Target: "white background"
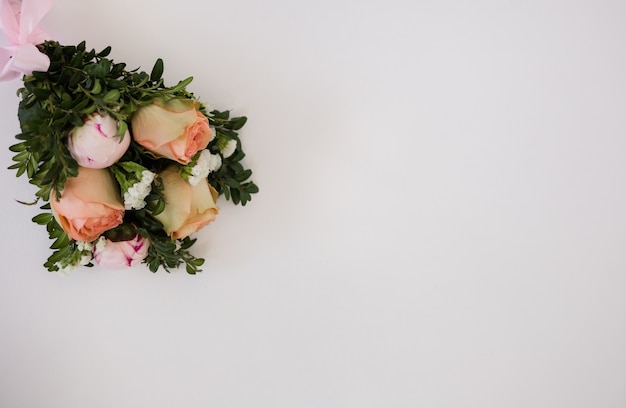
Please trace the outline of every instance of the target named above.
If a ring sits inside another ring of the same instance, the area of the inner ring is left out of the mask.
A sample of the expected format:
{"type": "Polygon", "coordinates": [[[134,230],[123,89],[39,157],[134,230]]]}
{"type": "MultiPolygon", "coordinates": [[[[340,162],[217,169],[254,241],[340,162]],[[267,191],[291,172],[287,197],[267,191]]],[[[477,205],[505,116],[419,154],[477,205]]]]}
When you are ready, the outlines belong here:
{"type": "Polygon", "coordinates": [[[245,209],[221,199],[219,219],[200,233],[195,253],[208,259],[202,275],[190,276],[183,271],[150,273],[144,266],[121,272],[82,268],[64,279],[43,269],[50,242],[44,229],[29,221],[39,210],[15,203],[33,198],[34,188],[10,170],[10,147],[19,128],[16,116],[18,81],[0,84],[1,231],[0,310],[0,406],[9,408],[202,407],[625,407],[626,396],[626,4],[623,0],[431,1],[373,0],[267,1],[99,1],[57,0],[42,26],[64,44],[85,41],[97,50],[111,44],[114,60],[150,71],[155,58],[162,56],[170,85],[193,74],[191,90],[212,106],[250,117],[241,137],[260,192],[245,209]]]}

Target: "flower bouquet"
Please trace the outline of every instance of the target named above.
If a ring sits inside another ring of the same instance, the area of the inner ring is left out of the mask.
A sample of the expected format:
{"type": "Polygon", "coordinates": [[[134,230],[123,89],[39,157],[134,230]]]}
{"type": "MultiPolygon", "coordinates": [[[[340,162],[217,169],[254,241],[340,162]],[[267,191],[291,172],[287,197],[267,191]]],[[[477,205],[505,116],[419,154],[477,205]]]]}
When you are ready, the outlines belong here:
{"type": "Polygon", "coordinates": [[[204,260],[191,254],[190,249],[196,240],[189,236],[213,221],[218,213],[217,199],[222,195],[236,204],[245,205],[259,189],[250,179],[252,172],[241,164],[244,154],[238,132],[246,124],[246,117],[231,117],[229,111],[210,110],[187,89],[192,77],[167,87],[163,78],[163,60],[157,59],[150,73],[127,69],[126,64],[109,59],[110,46],[99,52],[87,49],[85,42],[75,45],[62,45],[52,40],[36,26],[51,6],[51,1],[24,1],[0,0],[0,27],[11,44],[0,49],[0,81],[22,77],[24,86],[17,91],[21,99],[18,110],[21,132],[15,137],[20,141],[10,147],[18,177],[24,175],[38,188],[35,203],[43,200],[42,213],[32,218],[35,223],[45,226],[52,241],[52,253],[44,265],[50,271],[67,272],[78,265],[123,268],[144,262],[153,273],[161,267],[168,272],[184,263],[189,274],[198,273],[204,260]]]}

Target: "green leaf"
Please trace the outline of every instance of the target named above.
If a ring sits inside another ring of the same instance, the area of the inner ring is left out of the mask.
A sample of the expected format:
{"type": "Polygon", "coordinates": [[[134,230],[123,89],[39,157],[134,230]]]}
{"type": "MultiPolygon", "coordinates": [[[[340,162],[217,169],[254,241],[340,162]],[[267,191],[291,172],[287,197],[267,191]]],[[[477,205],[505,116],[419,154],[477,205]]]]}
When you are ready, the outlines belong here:
{"type": "Polygon", "coordinates": [[[37,99],[42,100],[44,100],[48,98],[52,93],[52,91],[46,89],[36,88],[33,91],[33,92],[37,99]]]}
{"type": "Polygon", "coordinates": [[[165,208],[165,204],[164,200],[160,199],[161,200],[156,201],[156,204],[152,210],[152,214],[155,216],[158,215],[163,212],[165,208]]]}
{"type": "Polygon", "coordinates": [[[70,115],[69,118],[70,123],[74,126],[77,127],[83,126],[84,124],[82,117],[76,114],[72,115],[70,115]]]}
{"type": "Polygon", "coordinates": [[[96,106],[95,104],[91,104],[91,105],[82,110],[81,111],[82,114],[87,115],[91,114],[92,113],[96,110],[96,106]]]}
{"type": "Polygon", "coordinates": [[[15,144],[9,147],[9,150],[13,152],[21,152],[25,150],[27,148],[25,143],[21,142],[22,143],[15,144]]]}
{"type": "Polygon", "coordinates": [[[233,130],[238,130],[242,128],[246,123],[248,118],[244,116],[242,117],[233,118],[230,123],[228,127],[233,130]]]}
{"type": "Polygon", "coordinates": [[[67,234],[63,233],[51,246],[50,248],[53,249],[64,249],[66,248],[63,248],[68,246],[70,242],[70,238],[67,234]]]}
{"type": "Polygon", "coordinates": [[[32,221],[40,225],[46,225],[53,219],[53,215],[50,213],[42,213],[32,218],[32,221]]]}
{"type": "Polygon", "coordinates": [[[37,101],[37,99],[35,95],[33,94],[29,96],[27,100],[23,101],[21,105],[21,108],[25,109],[29,109],[34,106],[37,101]]]}
{"type": "Polygon", "coordinates": [[[103,59],[96,63],[92,63],[84,67],[84,71],[96,78],[105,78],[109,72],[111,68],[111,63],[108,59],[103,59]]]}
{"type": "Polygon", "coordinates": [[[123,81],[122,81],[115,79],[109,79],[105,81],[110,88],[120,89],[126,87],[126,83],[123,81]]]}
{"type": "Polygon", "coordinates": [[[155,82],[161,79],[163,73],[164,67],[163,60],[160,58],[158,58],[155,63],[153,68],[151,72],[150,79],[151,81],[155,82]]]}
{"type": "Polygon", "coordinates": [[[91,93],[95,95],[98,95],[102,90],[102,88],[101,83],[99,79],[95,79],[94,84],[91,90],[91,93]]]}
{"type": "Polygon", "coordinates": [[[84,99],[76,101],[76,102],[72,108],[73,110],[77,111],[81,111],[85,109],[90,103],[90,99],[84,98],[84,99]]]}
{"type": "Polygon", "coordinates": [[[240,201],[240,191],[236,189],[231,189],[231,198],[234,204],[238,204],[240,201]]]}
{"type": "Polygon", "coordinates": [[[69,83],[70,87],[74,88],[75,87],[80,83],[83,78],[82,74],[77,72],[72,75],[72,76],[69,83]]]}
{"type": "Polygon", "coordinates": [[[175,93],[184,90],[186,86],[190,84],[193,80],[193,77],[189,77],[184,80],[181,81],[175,86],[169,90],[171,93],[175,93]]]}
{"type": "Polygon", "coordinates": [[[124,75],[124,72],[126,65],[125,63],[116,63],[118,64],[114,64],[112,68],[110,73],[112,77],[119,77],[124,75]]]}
{"type": "Polygon", "coordinates": [[[120,91],[117,89],[112,89],[106,93],[103,97],[103,101],[106,103],[113,103],[117,101],[120,97],[120,91]]]}
{"type": "Polygon", "coordinates": [[[240,184],[237,180],[228,178],[224,180],[224,183],[228,186],[232,188],[237,188],[241,185],[240,184]]]}
{"type": "Polygon", "coordinates": [[[235,175],[235,180],[242,182],[249,178],[252,174],[252,170],[249,170],[249,169],[235,175]]]}
{"type": "MultiPolygon", "coordinates": [[[[18,165],[18,170],[16,173],[16,177],[19,177],[24,174],[26,170],[26,166],[22,164],[23,165],[18,165]]],[[[12,166],[8,168],[10,169],[15,168],[12,166]]]]}
{"type": "Polygon", "coordinates": [[[106,48],[101,51],[101,52],[97,54],[99,58],[100,57],[103,58],[109,55],[111,51],[111,46],[107,46],[106,48]]]}
{"type": "Polygon", "coordinates": [[[30,156],[30,152],[28,151],[21,151],[21,152],[17,154],[12,157],[12,160],[20,162],[25,160],[26,159],[30,156]]]}
{"type": "Polygon", "coordinates": [[[142,73],[134,74],[132,78],[132,79],[135,84],[135,87],[139,88],[144,86],[148,81],[150,77],[144,72],[140,72],[142,73]]]}
{"type": "Polygon", "coordinates": [[[119,121],[118,125],[118,129],[116,135],[116,136],[121,137],[123,137],[127,131],[128,130],[128,126],[126,122],[124,121],[119,121]]]}
{"type": "Polygon", "coordinates": [[[217,110],[214,110],[210,112],[211,115],[217,119],[228,120],[228,119],[230,115],[230,111],[225,111],[221,112],[217,110]]]}
{"type": "Polygon", "coordinates": [[[27,174],[29,178],[32,178],[34,175],[37,169],[37,163],[33,156],[30,156],[29,160],[27,164],[27,174]]]}
{"type": "Polygon", "coordinates": [[[241,186],[244,188],[247,193],[251,194],[255,194],[259,192],[259,188],[253,182],[249,182],[241,186]]]}
{"type": "Polygon", "coordinates": [[[32,73],[34,79],[38,81],[45,81],[47,78],[47,72],[38,71],[34,71],[33,74],[32,73]]]}

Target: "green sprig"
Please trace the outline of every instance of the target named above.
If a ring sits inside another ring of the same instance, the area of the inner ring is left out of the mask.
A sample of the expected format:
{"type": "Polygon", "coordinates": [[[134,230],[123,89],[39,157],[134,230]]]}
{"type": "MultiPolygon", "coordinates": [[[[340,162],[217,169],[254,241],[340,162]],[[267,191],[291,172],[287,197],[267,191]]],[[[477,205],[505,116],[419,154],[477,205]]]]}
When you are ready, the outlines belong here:
{"type": "MultiPolygon", "coordinates": [[[[51,212],[45,212],[33,217],[32,221],[40,225],[45,225],[50,238],[54,241],[50,247],[53,251],[44,264],[49,272],[56,272],[65,267],[79,265],[84,253],[78,246],[77,242],[71,239],[58,223],[51,212]]],[[[50,209],[49,203],[40,208],[46,211],[50,209]]],[[[84,266],[90,267],[94,265],[91,262],[84,266]]]]}
{"type": "Polygon", "coordinates": [[[218,171],[210,173],[208,177],[210,184],[214,186],[220,195],[223,194],[225,198],[230,200],[235,204],[240,204],[244,207],[251,199],[251,195],[259,192],[259,190],[255,183],[251,181],[247,181],[252,175],[252,170],[244,168],[241,162],[245,155],[241,147],[241,143],[237,131],[241,129],[247,121],[247,117],[238,117],[230,118],[230,111],[222,111],[214,110],[209,113],[209,120],[211,124],[215,128],[216,136],[209,148],[216,153],[221,151],[226,142],[230,140],[235,140],[237,144],[237,148],[233,154],[227,158],[223,158],[222,165],[218,171]]]}

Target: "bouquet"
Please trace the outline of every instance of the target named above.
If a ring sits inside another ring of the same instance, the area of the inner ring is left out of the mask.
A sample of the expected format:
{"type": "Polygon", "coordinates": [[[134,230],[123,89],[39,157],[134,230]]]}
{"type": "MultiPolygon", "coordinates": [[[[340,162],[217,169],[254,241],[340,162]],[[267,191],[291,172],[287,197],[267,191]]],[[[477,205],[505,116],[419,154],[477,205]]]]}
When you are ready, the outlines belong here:
{"type": "Polygon", "coordinates": [[[259,189],[250,179],[252,172],[241,164],[244,154],[238,132],[246,123],[246,117],[231,117],[229,111],[210,110],[187,89],[193,78],[184,79],[173,86],[167,86],[162,78],[164,65],[162,59],[157,59],[150,73],[128,69],[126,64],[109,59],[110,47],[97,51],[87,48],[85,42],[74,45],[63,45],[52,40],[36,26],[51,7],[51,0],[33,1],[0,0],[0,27],[11,44],[0,49],[0,80],[10,80],[22,77],[24,85],[18,92],[20,99],[18,114],[21,132],[15,137],[20,141],[9,148],[15,153],[10,167],[38,188],[34,204],[41,201],[44,212],[34,217],[32,221],[45,227],[52,241],[52,253],[44,265],[51,272],[67,272],[79,265],[124,268],[144,262],[152,273],[162,268],[167,272],[184,264],[189,275],[199,272],[204,260],[191,254],[190,249],[196,240],[191,235],[212,222],[219,212],[216,202],[221,195],[235,204],[245,205],[259,189]]]}

